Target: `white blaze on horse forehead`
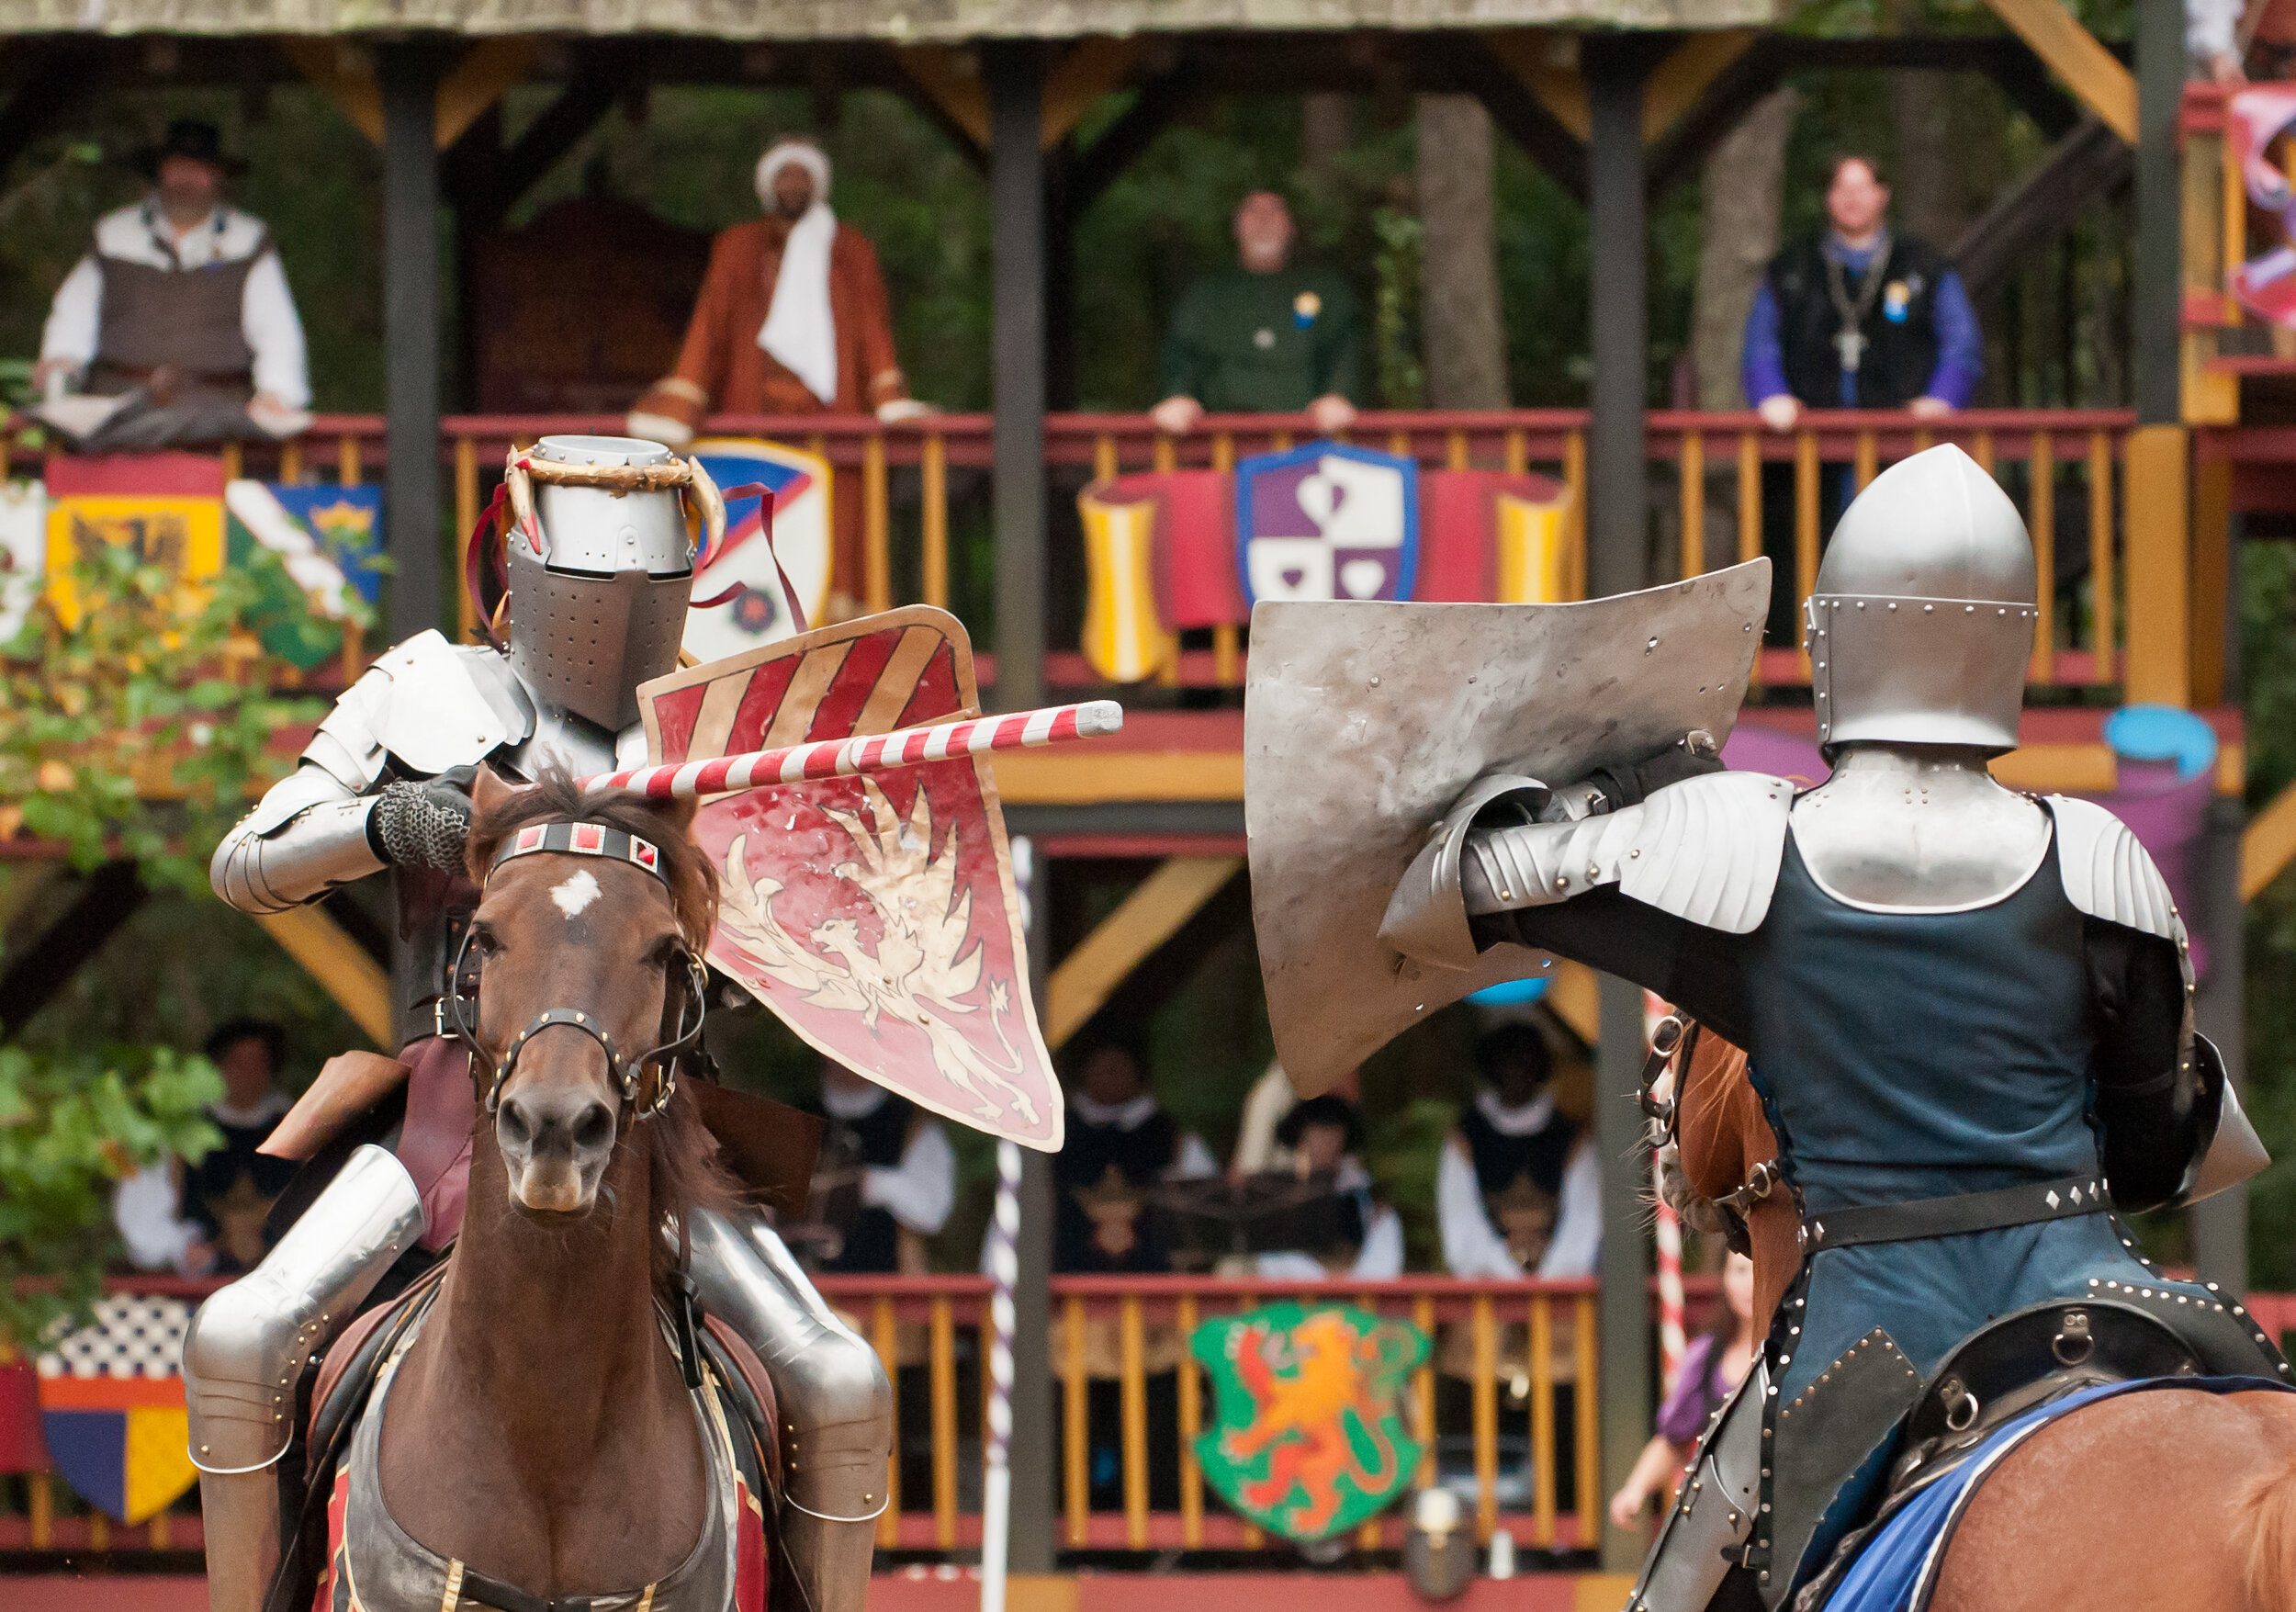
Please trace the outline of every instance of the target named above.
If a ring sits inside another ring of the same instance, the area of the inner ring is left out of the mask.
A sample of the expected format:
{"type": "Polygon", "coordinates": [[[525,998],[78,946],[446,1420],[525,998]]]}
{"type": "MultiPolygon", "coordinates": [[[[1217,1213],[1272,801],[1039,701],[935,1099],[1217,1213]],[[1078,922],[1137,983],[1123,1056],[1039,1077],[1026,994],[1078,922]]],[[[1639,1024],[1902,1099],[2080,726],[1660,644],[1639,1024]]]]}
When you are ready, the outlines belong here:
{"type": "Polygon", "coordinates": [[[590,869],[584,868],[576,871],[551,889],[549,897],[569,921],[578,917],[602,894],[599,883],[590,869]]]}

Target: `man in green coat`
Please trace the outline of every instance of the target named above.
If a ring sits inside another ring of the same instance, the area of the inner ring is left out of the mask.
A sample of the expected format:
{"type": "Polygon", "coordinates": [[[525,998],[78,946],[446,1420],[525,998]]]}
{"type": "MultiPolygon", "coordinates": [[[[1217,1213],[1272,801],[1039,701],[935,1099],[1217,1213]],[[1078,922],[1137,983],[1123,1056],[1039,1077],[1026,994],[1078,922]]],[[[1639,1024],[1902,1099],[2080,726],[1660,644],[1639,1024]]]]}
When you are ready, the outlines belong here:
{"type": "Polygon", "coordinates": [[[1180,299],[1164,346],[1161,367],[1164,399],[1151,412],[1160,429],[1176,435],[1193,430],[1206,412],[1307,413],[1317,432],[1340,432],[1353,421],[1362,355],[1356,297],[1339,276],[1290,265],[1297,231],[1285,200],[1271,190],[1247,194],[1233,215],[1239,265],[1194,283],[1180,299]]]}

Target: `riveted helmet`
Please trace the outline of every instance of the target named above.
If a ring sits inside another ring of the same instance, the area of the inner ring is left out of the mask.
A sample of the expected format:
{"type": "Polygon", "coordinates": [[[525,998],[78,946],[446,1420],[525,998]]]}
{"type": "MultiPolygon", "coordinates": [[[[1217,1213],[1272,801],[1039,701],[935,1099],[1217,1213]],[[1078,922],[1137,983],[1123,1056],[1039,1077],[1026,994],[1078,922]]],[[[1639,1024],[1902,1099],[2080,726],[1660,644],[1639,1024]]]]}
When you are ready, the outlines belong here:
{"type": "Polygon", "coordinates": [[[620,730],[637,717],[636,688],[675,668],[691,595],[695,551],[677,485],[647,486],[636,473],[648,467],[682,468],[664,446],[629,437],[545,436],[525,457],[532,492],[535,532],[514,521],[508,546],[512,668],[539,697],[611,730],[620,730]],[[591,485],[580,479],[591,469],[607,473],[591,485]]]}
{"type": "Polygon", "coordinates": [[[1851,503],[1834,530],[1805,610],[1805,645],[1810,656],[1819,743],[1825,751],[1853,741],[1973,747],[1993,753],[2016,748],[2025,675],[2037,620],[2035,564],[2030,538],[2017,510],[1992,478],[1957,446],[1927,449],[1881,473],[1851,503]]]}

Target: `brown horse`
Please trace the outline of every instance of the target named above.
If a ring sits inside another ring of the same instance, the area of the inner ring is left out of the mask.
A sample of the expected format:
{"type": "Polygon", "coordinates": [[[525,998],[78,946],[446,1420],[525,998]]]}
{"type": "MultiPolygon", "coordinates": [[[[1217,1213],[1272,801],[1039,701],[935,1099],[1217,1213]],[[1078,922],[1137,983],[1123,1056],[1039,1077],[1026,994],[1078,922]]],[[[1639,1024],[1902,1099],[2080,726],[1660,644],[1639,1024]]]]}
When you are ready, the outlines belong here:
{"type": "MultiPolygon", "coordinates": [[[[1941,1562],[1928,1612],[2296,1612],[2296,1394],[2155,1392],[2110,1398],[2048,1424],[1999,1462],[1970,1501],[1941,1562]]],[[[1737,1195],[1752,1246],[1757,1317],[1767,1322],[1800,1265],[1797,1216],[1789,1191],[1748,1192],[1757,1166],[1777,1156],[1777,1144],[1746,1070],[1745,1054],[1709,1032],[1699,1037],[1677,1097],[1678,1175],[1669,1184],[1692,1223],[1713,1221],[1712,1204],[1737,1195]]]]}
{"type": "Polygon", "coordinates": [[[468,860],[484,895],[473,919],[480,1089],[496,1085],[475,1122],[466,1220],[436,1302],[396,1373],[384,1410],[378,1466],[386,1511],[415,1542],[488,1578],[544,1599],[625,1592],[671,1574],[697,1546],[711,1495],[697,1411],[657,1307],[675,1252],[662,1234],[666,1217],[731,1197],[688,1090],[643,1114],[663,1091],[661,1065],[640,1066],[643,1054],[671,1039],[690,986],[686,959],[701,954],[714,923],[715,890],[705,861],[686,838],[692,807],[647,805],[630,797],[586,797],[561,779],[518,791],[482,772],[468,860]],[[495,861],[518,829],[552,822],[601,823],[657,846],[662,874],[610,855],[529,854],[495,861]],[[553,1009],[587,1016],[588,1030],[561,1017],[533,1030],[553,1009]]]}

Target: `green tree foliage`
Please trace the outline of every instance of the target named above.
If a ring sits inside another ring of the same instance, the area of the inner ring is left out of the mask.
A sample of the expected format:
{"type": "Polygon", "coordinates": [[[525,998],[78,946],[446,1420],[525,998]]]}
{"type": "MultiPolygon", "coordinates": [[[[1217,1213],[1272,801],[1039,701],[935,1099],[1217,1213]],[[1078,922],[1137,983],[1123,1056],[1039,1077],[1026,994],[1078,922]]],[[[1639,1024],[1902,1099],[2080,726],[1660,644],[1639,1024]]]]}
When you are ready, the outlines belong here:
{"type": "Polygon", "coordinates": [[[129,1174],[175,1157],[197,1157],[221,1141],[203,1110],[223,1095],[221,1078],[208,1061],[163,1047],[126,1047],[63,1054],[37,1054],[17,1046],[0,1046],[0,1354],[36,1344],[54,1324],[84,1314],[117,1249],[108,1212],[112,1186],[129,1174]]]}

